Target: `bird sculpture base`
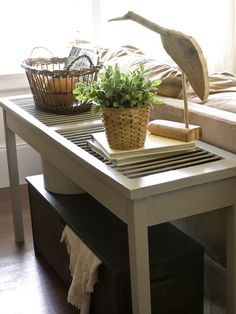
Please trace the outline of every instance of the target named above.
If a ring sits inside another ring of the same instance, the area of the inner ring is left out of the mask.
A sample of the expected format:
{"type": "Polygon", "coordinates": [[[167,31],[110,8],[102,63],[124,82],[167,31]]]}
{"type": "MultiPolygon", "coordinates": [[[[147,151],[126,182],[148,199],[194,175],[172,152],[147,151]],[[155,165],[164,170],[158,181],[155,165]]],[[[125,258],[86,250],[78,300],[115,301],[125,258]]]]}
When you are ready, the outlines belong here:
{"type": "Polygon", "coordinates": [[[157,135],[174,139],[181,140],[187,142],[193,141],[198,139],[201,138],[202,134],[202,130],[200,126],[193,125],[189,125],[187,128],[184,123],[180,123],[166,120],[161,120],[157,119],[150,122],[149,123],[147,127],[148,131],[153,134],[157,135]]]}

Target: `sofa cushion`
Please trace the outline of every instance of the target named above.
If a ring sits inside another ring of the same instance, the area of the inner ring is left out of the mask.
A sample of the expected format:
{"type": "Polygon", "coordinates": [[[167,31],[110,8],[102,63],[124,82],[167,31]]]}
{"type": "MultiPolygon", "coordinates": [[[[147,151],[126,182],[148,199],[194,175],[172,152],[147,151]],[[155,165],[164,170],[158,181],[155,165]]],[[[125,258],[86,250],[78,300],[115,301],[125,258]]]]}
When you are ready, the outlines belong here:
{"type": "MultiPolygon", "coordinates": [[[[202,136],[201,140],[205,142],[224,149],[233,153],[236,153],[236,143],[235,139],[236,129],[236,114],[226,111],[217,109],[203,105],[194,103],[188,101],[190,123],[193,124],[198,125],[202,127],[202,136]]],[[[158,119],[163,119],[180,122],[184,122],[184,113],[183,109],[184,107],[183,100],[164,97],[161,97],[165,102],[161,105],[156,106],[152,109],[150,118],[151,120],[158,119]]]]}
{"type": "Polygon", "coordinates": [[[187,94],[190,101],[210,107],[226,111],[231,112],[236,114],[236,76],[230,73],[216,73],[209,76],[209,96],[206,102],[202,103],[193,90],[189,85],[188,87],[187,94]]]}

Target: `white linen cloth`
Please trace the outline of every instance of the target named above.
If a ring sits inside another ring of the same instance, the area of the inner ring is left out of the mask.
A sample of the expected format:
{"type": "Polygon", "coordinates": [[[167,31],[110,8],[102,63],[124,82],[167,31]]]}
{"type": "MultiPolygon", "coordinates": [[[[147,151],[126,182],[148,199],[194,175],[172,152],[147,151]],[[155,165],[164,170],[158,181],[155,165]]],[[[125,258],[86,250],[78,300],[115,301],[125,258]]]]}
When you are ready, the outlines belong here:
{"type": "Polygon", "coordinates": [[[61,241],[66,243],[68,253],[70,257],[70,270],[72,278],[71,285],[68,292],[67,302],[70,303],[80,310],[80,314],[89,314],[90,303],[91,299],[91,294],[94,290],[94,285],[97,281],[97,275],[98,267],[101,263],[100,259],[92,252],[72,230],[67,226],[65,226],[62,235],[61,241]]]}

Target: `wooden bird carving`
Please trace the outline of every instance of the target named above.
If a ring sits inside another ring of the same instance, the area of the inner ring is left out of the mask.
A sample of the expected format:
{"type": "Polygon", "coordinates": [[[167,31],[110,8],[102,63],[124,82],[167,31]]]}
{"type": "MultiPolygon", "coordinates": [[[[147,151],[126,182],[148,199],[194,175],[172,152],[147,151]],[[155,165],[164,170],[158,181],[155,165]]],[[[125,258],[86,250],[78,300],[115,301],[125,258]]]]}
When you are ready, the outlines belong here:
{"type": "Polygon", "coordinates": [[[122,17],[119,17],[111,19],[109,21],[132,20],[157,33],[160,34],[163,46],[166,51],[186,75],[192,87],[201,100],[204,101],[207,99],[209,92],[209,82],[207,66],[205,58],[199,45],[194,38],[183,33],[173,30],[165,28],[155,23],[150,21],[143,17],[131,11],[130,11],[122,17]]]}

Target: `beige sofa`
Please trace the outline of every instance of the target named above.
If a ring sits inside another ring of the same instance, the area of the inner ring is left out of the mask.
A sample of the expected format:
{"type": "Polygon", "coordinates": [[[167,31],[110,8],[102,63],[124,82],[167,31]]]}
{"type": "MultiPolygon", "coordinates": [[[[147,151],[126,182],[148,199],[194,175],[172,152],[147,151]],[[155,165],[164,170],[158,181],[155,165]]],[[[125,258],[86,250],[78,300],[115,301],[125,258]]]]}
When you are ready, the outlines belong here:
{"type": "MultiPolygon", "coordinates": [[[[236,76],[229,73],[216,73],[209,76],[210,92],[207,102],[203,103],[188,84],[187,93],[189,102],[190,122],[201,126],[203,131],[202,140],[206,142],[231,152],[236,153],[236,143],[234,136],[236,129],[236,76]]],[[[151,119],[161,118],[176,121],[183,121],[182,81],[180,71],[175,67],[149,58],[136,48],[132,47],[124,47],[118,50],[102,49],[100,52],[101,60],[105,65],[118,63],[123,71],[134,70],[138,67],[140,62],[143,62],[148,73],[148,76],[151,80],[160,78],[163,81],[158,90],[158,94],[163,95],[164,105],[159,105],[154,107],[151,114],[151,119]]]]}
{"type": "MultiPolygon", "coordinates": [[[[194,92],[189,84],[187,86],[187,92],[189,103],[189,107],[190,123],[202,126],[203,134],[201,140],[205,142],[236,154],[236,76],[229,73],[216,73],[209,76],[210,92],[207,102],[203,103],[194,92]]],[[[190,235],[205,246],[206,250],[206,275],[207,279],[206,288],[206,297],[215,304],[219,304],[219,308],[212,306],[206,313],[224,313],[223,308],[225,304],[225,269],[226,261],[225,238],[225,216],[224,211],[215,211],[217,212],[191,217],[186,219],[172,222],[177,226],[190,235]]],[[[183,111],[182,86],[181,73],[175,66],[163,63],[149,58],[136,48],[127,46],[117,50],[103,49],[100,52],[101,60],[105,65],[118,63],[123,71],[134,70],[138,67],[140,62],[143,62],[151,80],[159,78],[163,81],[158,90],[158,94],[163,96],[164,104],[153,107],[150,119],[164,119],[182,122],[184,117],[183,111]]]]}

